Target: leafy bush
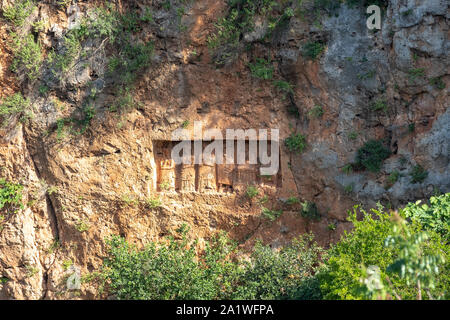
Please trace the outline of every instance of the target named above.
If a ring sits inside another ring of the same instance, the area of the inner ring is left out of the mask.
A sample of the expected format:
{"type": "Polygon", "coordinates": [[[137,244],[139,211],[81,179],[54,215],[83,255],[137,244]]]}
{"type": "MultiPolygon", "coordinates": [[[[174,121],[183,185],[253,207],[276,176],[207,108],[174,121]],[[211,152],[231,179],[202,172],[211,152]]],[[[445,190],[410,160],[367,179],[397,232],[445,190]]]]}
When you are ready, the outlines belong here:
{"type": "Polygon", "coordinates": [[[36,6],[32,0],[18,0],[20,1],[15,1],[15,3],[9,6],[3,7],[3,16],[8,20],[14,24],[15,26],[19,27],[23,25],[26,19],[34,10],[36,6]]]}
{"type": "Polygon", "coordinates": [[[246,196],[250,199],[254,198],[255,197],[259,194],[258,188],[254,186],[248,186],[246,192],[246,196]]]}
{"type": "Polygon", "coordinates": [[[177,241],[171,237],[167,243],[151,243],[141,250],[130,244],[120,237],[113,237],[108,243],[110,247],[109,255],[104,262],[103,276],[106,280],[110,291],[116,295],[118,299],[212,299],[229,295],[228,287],[220,288],[221,279],[226,286],[228,280],[234,284],[233,277],[239,270],[238,266],[226,260],[226,256],[234,248],[228,243],[215,242],[212,247],[208,247],[202,262],[197,261],[194,246],[189,246],[187,238],[183,235],[182,241],[177,241]],[[224,279],[219,278],[224,270],[228,271],[224,279]]]}
{"type": "Polygon", "coordinates": [[[77,37],[75,29],[72,29],[69,33],[65,35],[64,40],[64,51],[60,52],[50,51],[48,58],[48,62],[53,64],[52,72],[56,75],[59,73],[66,73],[73,65],[75,58],[79,55],[81,48],[81,39],[77,37]]]}
{"type": "Polygon", "coordinates": [[[162,205],[162,201],[158,198],[153,198],[155,199],[150,198],[148,199],[146,199],[145,204],[151,209],[157,208],[161,206],[162,205]]]}
{"type": "Polygon", "coordinates": [[[0,178],[0,211],[10,208],[23,208],[22,201],[22,194],[23,186],[19,184],[12,183],[7,181],[4,178],[0,178]]]}
{"type": "Polygon", "coordinates": [[[319,220],[321,217],[321,215],[318,209],[316,204],[313,202],[306,201],[301,204],[302,208],[301,207],[300,214],[304,217],[313,220],[319,220]]]}
{"type": "Polygon", "coordinates": [[[263,207],[261,213],[262,211],[262,216],[267,219],[271,221],[274,221],[280,217],[283,212],[282,210],[273,210],[263,207]]]}
{"type": "Polygon", "coordinates": [[[305,300],[320,299],[321,295],[318,281],[314,276],[318,268],[318,262],[323,250],[314,243],[312,235],[306,234],[293,240],[292,244],[285,247],[278,251],[272,249],[259,243],[256,244],[253,250],[250,264],[246,264],[245,272],[240,278],[241,286],[237,287],[233,298],[240,299],[296,299],[305,300]]]}
{"type": "Polygon", "coordinates": [[[378,140],[370,140],[363,145],[357,152],[357,155],[355,160],[355,164],[357,167],[361,167],[366,169],[372,172],[378,172],[380,169],[383,161],[390,156],[390,150],[383,146],[382,141],[378,140]]]}
{"type": "Polygon", "coordinates": [[[16,34],[12,34],[13,44],[12,42],[12,47],[14,54],[14,58],[11,65],[11,69],[15,72],[24,71],[30,80],[34,80],[38,76],[40,67],[43,60],[43,58],[40,44],[34,40],[33,34],[29,34],[23,37],[16,34]]]}
{"type": "MultiPolygon", "coordinates": [[[[331,247],[324,257],[325,263],[318,275],[324,299],[362,299],[367,298],[365,284],[361,281],[366,275],[366,268],[370,266],[378,266],[380,279],[384,281],[389,275],[389,280],[395,288],[395,294],[390,287],[385,289],[392,298],[396,294],[404,299],[415,299],[417,295],[417,289],[414,284],[408,284],[405,278],[388,268],[402,257],[402,246],[386,246],[384,241],[395,234],[391,214],[384,212],[382,207],[372,209],[370,214],[360,209],[364,219],[357,221],[358,206],[357,205],[348,218],[354,225],[352,232],[346,232],[339,242],[331,247]]],[[[437,286],[429,291],[434,297],[439,296],[448,291],[450,272],[448,260],[450,252],[449,247],[443,244],[440,236],[433,232],[429,232],[429,239],[420,243],[420,250],[426,256],[433,256],[444,253],[447,263],[439,266],[439,273],[436,279],[437,286]]],[[[408,223],[405,227],[412,237],[422,234],[421,226],[414,223],[408,223]]]]}
{"type": "Polygon", "coordinates": [[[188,243],[186,227],[178,229],[181,240],[176,240],[171,236],[167,241],[153,242],[140,250],[119,237],[113,237],[108,241],[109,249],[101,274],[108,290],[119,299],[317,299],[321,297],[317,281],[314,277],[322,250],[314,243],[311,235],[305,235],[294,240],[292,244],[278,251],[257,242],[248,262],[240,257],[240,253],[233,242],[222,233],[207,242],[205,251],[199,257],[195,252],[195,243],[188,243]]]}
{"type": "Polygon", "coordinates": [[[24,120],[27,116],[27,110],[30,104],[29,100],[24,98],[21,93],[16,93],[14,94],[3,99],[3,100],[0,104],[0,119],[3,118],[3,122],[2,125],[4,126],[9,118],[10,116],[21,115],[20,120],[24,120]]]}
{"type": "Polygon", "coordinates": [[[285,139],[285,144],[289,151],[291,152],[302,153],[306,146],[306,137],[300,133],[294,134],[296,133],[292,133],[289,137],[285,139]]]}
{"type": "Polygon", "coordinates": [[[353,171],[353,165],[351,164],[347,164],[343,167],[342,167],[341,171],[347,174],[351,174],[353,171]]]}
{"type": "Polygon", "coordinates": [[[435,196],[430,198],[429,203],[425,203],[421,205],[421,201],[407,204],[402,210],[402,213],[413,221],[420,223],[425,229],[435,231],[445,238],[448,243],[450,240],[450,193],[447,193],[440,196],[435,196]]]}
{"type": "Polygon", "coordinates": [[[414,82],[417,78],[422,77],[420,78],[425,77],[425,69],[423,68],[413,68],[408,71],[409,82],[414,82]]]}
{"type": "Polygon", "coordinates": [[[217,48],[226,45],[237,46],[242,35],[247,32],[253,30],[254,26],[254,17],[258,15],[265,16],[271,14],[274,6],[278,5],[274,0],[240,0],[238,1],[231,1],[228,3],[229,7],[228,14],[224,17],[219,19],[215,25],[216,31],[208,39],[208,44],[210,48],[217,48]]]}
{"type": "Polygon", "coordinates": [[[387,101],[381,100],[376,100],[372,105],[372,110],[377,111],[384,111],[386,113],[388,110],[388,106],[386,102],[387,101]]]}
{"type": "Polygon", "coordinates": [[[286,203],[289,205],[294,205],[300,203],[300,200],[296,197],[292,196],[290,197],[286,200],[286,203]]]}
{"type": "Polygon", "coordinates": [[[411,183],[420,183],[424,181],[428,175],[428,173],[421,165],[417,165],[413,167],[410,173],[411,179],[411,183]]]}
{"type": "Polygon", "coordinates": [[[325,47],[322,43],[310,41],[311,42],[307,42],[303,47],[303,56],[312,60],[316,60],[317,57],[324,51],[325,47]]]}
{"type": "Polygon", "coordinates": [[[293,87],[289,82],[282,80],[275,80],[273,83],[276,88],[281,91],[287,94],[294,94],[293,87]]]}
{"type": "Polygon", "coordinates": [[[324,113],[323,107],[316,105],[308,112],[308,116],[316,118],[321,118],[324,113]]]}
{"type": "Polygon", "coordinates": [[[135,12],[126,12],[122,14],[115,10],[112,5],[108,5],[104,8],[97,8],[89,12],[89,15],[83,19],[79,26],[68,31],[64,38],[64,50],[61,52],[51,52],[49,58],[49,62],[53,63],[53,70],[54,74],[64,73],[72,67],[76,58],[82,53],[82,44],[87,38],[107,40],[117,48],[118,54],[112,57],[108,63],[110,72],[114,72],[121,75],[120,80],[120,85],[130,85],[137,76],[137,72],[148,65],[153,51],[153,43],[134,43],[131,41],[132,37],[132,33],[138,30],[141,21],[135,12]]]}
{"type": "Polygon", "coordinates": [[[261,58],[257,58],[255,63],[251,64],[249,64],[249,67],[253,76],[260,79],[267,80],[268,80],[272,79],[273,75],[273,67],[271,64],[270,60],[266,60],[261,58]]]}
{"type": "Polygon", "coordinates": [[[440,77],[436,77],[431,79],[430,78],[429,84],[430,82],[430,85],[434,86],[440,90],[444,89],[446,86],[444,81],[440,77]]]}
{"type": "Polygon", "coordinates": [[[351,140],[356,140],[356,139],[358,136],[358,132],[354,131],[352,131],[348,134],[348,138],[351,140]]]}
{"type": "Polygon", "coordinates": [[[389,188],[393,186],[398,180],[400,176],[400,172],[396,170],[395,170],[390,173],[390,174],[387,178],[386,188],[389,188]]]}

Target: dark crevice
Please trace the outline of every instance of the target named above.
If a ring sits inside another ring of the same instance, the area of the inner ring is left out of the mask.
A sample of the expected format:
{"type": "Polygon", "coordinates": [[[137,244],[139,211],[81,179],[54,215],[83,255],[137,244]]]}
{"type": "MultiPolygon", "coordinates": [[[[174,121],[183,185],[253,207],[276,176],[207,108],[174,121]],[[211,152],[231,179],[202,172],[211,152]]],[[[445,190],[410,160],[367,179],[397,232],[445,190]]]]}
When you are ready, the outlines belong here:
{"type": "MultiPolygon", "coordinates": [[[[48,210],[50,214],[54,221],[54,231],[56,235],[55,239],[59,241],[60,237],[59,232],[59,227],[55,209],[53,204],[48,194],[46,194],[46,202],[48,210]]],[[[28,141],[29,139],[25,129],[23,127],[23,135],[26,149],[33,165],[37,178],[41,180],[41,173],[36,163],[34,156],[30,150],[28,141]]],[[[43,279],[44,284],[45,282],[45,288],[41,297],[41,299],[46,299],[48,292],[48,273],[52,266],[55,260],[54,260],[52,264],[49,268],[44,268],[43,279]]]]}

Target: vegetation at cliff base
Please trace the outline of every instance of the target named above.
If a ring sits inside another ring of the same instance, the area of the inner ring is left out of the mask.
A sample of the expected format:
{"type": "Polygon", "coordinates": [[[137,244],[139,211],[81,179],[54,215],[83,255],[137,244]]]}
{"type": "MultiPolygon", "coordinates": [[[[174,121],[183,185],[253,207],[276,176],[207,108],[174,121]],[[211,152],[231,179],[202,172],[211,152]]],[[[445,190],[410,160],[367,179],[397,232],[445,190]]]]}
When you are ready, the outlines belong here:
{"type": "MultiPolygon", "coordinates": [[[[411,203],[397,212],[387,212],[382,206],[366,211],[356,205],[348,219],[353,225],[352,231],[346,231],[341,239],[327,251],[316,244],[312,235],[305,234],[293,240],[291,244],[278,249],[256,242],[250,254],[243,253],[232,240],[222,233],[207,241],[205,249],[199,256],[196,252],[196,241],[190,241],[187,227],[183,226],[173,235],[164,240],[150,243],[140,250],[117,235],[108,241],[109,249],[101,274],[104,288],[119,299],[358,299],[441,299],[450,297],[450,249],[448,242],[450,194],[430,198],[427,204],[411,203]]],[[[333,223],[328,229],[332,231],[337,228],[333,223]]]]}
{"type": "MultiPolygon", "coordinates": [[[[383,287],[390,299],[398,297],[402,299],[416,299],[418,294],[416,283],[408,281],[396,269],[398,263],[407,263],[409,258],[417,260],[417,257],[402,256],[403,252],[402,246],[418,246],[417,255],[425,258],[435,256],[441,257],[445,263],[440,263],[434,267],[439,269],[434,278],[437,286],[427,288],[433,297],[441,297],[448,295],[450,271],[449,267],[450,249],[443,241],[441,236],[432,230],[427,230],[425,240],[423,228],[420,224],[402,220],[402,231],[395,230],[396,223],[395,219],[401,219],[405,216],[401,211],[399,216],[385,212],[381,206],[368,212],[356,207],[349,217],[354,226],[352,233],[347,232],[343,238],[327,252],[322,270],[318,275],[321,285],[321,290],[325,299],[367,299],[369,294],[363,278],[367,276],[367,267],[376,266],[379,271],[380,281],[384,283],[383,287]],[[390,245],[386,244],[387,239],[403,235],[408,238],[403,238],[401,246],[388,241],[390,245]],[[363,220],[356,219],[359,213],[363,214],[363,220]]],[[[420,264],[408,267],[411,273],[423,274],[428,267],[424,264],[420,264]]],[[[380,298],[375,295],[371,298],[380,298]]]]}
{"type": "Polygon", "coordinates": [[[320,298],[318,283],[313,277],[318,267],[317,262],[322,250],[312,240],[312,236],[306,235],[298,238],[290,245],[276,251],[260,243],[256,244],[249,260],[238,257],[239,252],[235,243],[222,233],[208,242],[203,254],[197,257],[194,242],[189,242],[186,228],[181,228],[175,236],[182,238],[178,240],[170,236],[167,241],[153,242],[140,250],[119,237],[114,237],[109,240],[109,256],[105,261],[102,275],[106,282],[106,287],[120,299],[311,299],[320,298]]]}

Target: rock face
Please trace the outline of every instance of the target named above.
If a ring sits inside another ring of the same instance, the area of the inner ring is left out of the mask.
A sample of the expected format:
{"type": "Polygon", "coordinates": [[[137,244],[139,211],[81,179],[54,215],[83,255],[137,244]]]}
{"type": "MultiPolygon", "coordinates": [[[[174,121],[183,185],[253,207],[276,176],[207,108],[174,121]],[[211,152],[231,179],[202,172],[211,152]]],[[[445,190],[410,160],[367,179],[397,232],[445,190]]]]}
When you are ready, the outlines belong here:
{"type": "MultiPolygon", "coordinates": [[[[217,69],[207,42],[215,21],[227,11],[224,1],[200,0],[188,5],[180,16],[179,4],[167,11],[160,1],[130,1],[129,7],[142,9],[144,5],[151,8],[153,19],[141,33],[155,44],[150,66],[139,76],[133,94],[136,108],[120,113],[109,112],[112,105],[127,94],[113,89],[112,82],[119,80],[108,75],[108,57],[114,54],[103,39],[89,39],[81,45],[91,54],[60,77],[55,77],[48,65],[43,65],[38,81],[18,82],[8,69],[13,56],[8,47],[8,29],[3,23],[0,27],[0,99],[20,90],[32,100],[32,119],[23,124],[14,119],[0,130],[0,176],[24,185],[24,209],[11,216],[0,228],[0,287],[0,299],[35,299],[100,298],[93,283],[83,281],[80,290],[67,290],[66,281],[76,266],[84,277],[98,270],[106,253],[105,239],[112,234],[118,234],[139,245],[161,238],[186,222],[201,242],[219,230],[225,230],[247,248],[258,238],[278,248],[302,232],[313,232],[320,244],[327,246],[352,226],[346,221],[347,211],[358,203],[369,209],[379,201],[395,208],[407,202],[450,190],[448,85],[449,79],[448,2],[443,0],[409,1],[391,1],[385,12],[380,31],[367,30],[365,8],[349,8],[343,4],[333,16],[324,15],[319,19],[320,27],[294,15],[268,46],[260,42],[268,28],[268,22],[258,16],[255,29],[243,36],[243,42],[251,45],[251,50],[240,50],[233,61],[217,69]],[[172,132],[182,126],[192,135],[194,121],[200,121],[204,129],[220,129],[280,129],[280,170],[276,176],[260,176],[257,164],[175,166],[170,155],[172,132]],[[392,152],[378,173],[363,171],[343,172],[342,168],[354,160],[357,150],[369,139],[383,139],[392,152]],[[289,82],[294,90],[288,95],[275,88],[272,81],[253,78],[247,64],[263,56],[274,62],[274,78],[289,82]],[[79,116],[82,101],[91,98],[94,116],[85,132],[75,135],[66,130],[60,119],[79,116]],[[293,197],[316,203],[322,219],[315,221],[299,215],[300,204],[288,205],[286,199],[293,197]],[[283,142],[293,131],[306,135],[307,146],[301,154],[290,152],[283,142]],[[326,43],[325,50],[317,60],[309,60],[302,54],[305,43],[313,39],[326,43]],[[421,183],[411,183],[410,171],[418,163],[429,173],[421,183]],[[273,223],[261,216],[261,207],[284,211],[273,223]],[[248,184],[256,184],[259,194],[251,200],[245,193],[248,184]],[[395,171],[399,173],[398,180],[390,185],[386,179],[395,171]],[[310,112],[317,105],[324,114],[315,118],[310,112]],[[162,205],[154,209],[148,203],[158,198],[162,205]],[[383,111],[372,107],[377,101],[383,101],[383,111]],[[50,88],[48,95],[39,92],[43,85],[50,88]]],[[[37,35],[46,51],[64,52],[63,34],[86,15],[91,4],[79,1],[78,7],[71,6],[64,12],[44,3],[39,5],[37,18],[48,17],[47,27],[37,35]]]]}

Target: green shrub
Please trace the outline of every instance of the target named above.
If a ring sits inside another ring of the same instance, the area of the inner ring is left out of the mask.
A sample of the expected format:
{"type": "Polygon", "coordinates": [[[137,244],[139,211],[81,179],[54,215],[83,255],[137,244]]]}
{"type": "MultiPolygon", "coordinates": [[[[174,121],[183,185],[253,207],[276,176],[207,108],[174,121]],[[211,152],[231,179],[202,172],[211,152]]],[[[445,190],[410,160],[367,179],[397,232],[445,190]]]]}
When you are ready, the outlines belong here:
{"type": "Polygon", "coordinates": [[[22,200],[22,196],[23,186],[19,184],[12,183],[7,181],[4,178],[0,178],[0,211],[5,210],[12,208],[12,209],[23,208],[22,200]]]}
{"type": "MultiPolygon", "coordinates": [[[[399,301],[406,297],[404,292],[397,293],[398,289],[392,284],[391,277],[395,275],[399,276],[401,280],[405,281],[407,286],[413,288],[417,293],[417,300],[423,300],[422,293],[426,292],[429,299],[435,299],[430,291],[436,288],[436,279],[442,271],[442,266],[445,262],[445,258],[438,249],[432,252],[428,252],[424,249],[430,239],[428,232],[412,230],[401,216],[394,215],[391,222],[392,228],[391,234],[385,239],[384,246],[395,250],[398,253],[393,262],[385,270],[386,274],[385,278],[381,276],[381,269],[375,265],[369,266],[365,271],[371,270],[370,275],[361,281],[364,283],[363,289],[368,297],[378,299],[391,299],[394,295],[399,301]]],[[[438,298],[444,297],[444,292],[438,293],[438,298]]]]}
{"type": "Polygon", "coordinates": [[[260,243],[256,244],[253,251],[250,264],[246,264],[245,272],[239,279],[242,284],[236,288],[233,298],[238,299],[295,299],[306,300],[321,299],[321,294],[318,281],[314,276],[317,270],[319,258],[323,250],[314,243],[312,235],[306,234],[293,240],[292,244],[284,247],[279,250],[274,250],[268,246],[264,246],[260,243]]]}
{"type": "Polygon", "coordinates": [[[256,63],[251,64],[250,62],[249,67],[250,69],[253,77],[260,78],[258,79],[268,80],[272,79],[273,75],[273,67],[270,60],[266,60],[261,58],[257,58],[255,62],[256,63]]]}
{"type": "Polygon", "coordinates": [[[263,217],[271,221],[275,221],[277,219],[282,215],[283,211],[281,210],[273,210],[263,207],[261,211],[263,217]]]}
{"type": "Polygon", "coordinates": [[[85,232],[89,230],[90,226],[89,222],[85,220],[81,220],[80,218],[76,224],[76,226],[75,226],[77,230],[78,231],[82,233],[83,232],[85,232]]]}
{"type": "Polygon", "coordinates": [[[377,111],[384,111],[386,113],[388,111],[388,107],[387,103],[383,100],[376,100],[372,105],[372,110],[377,111]]]}
{"type": "Polygon", "coordinates": [[[355,166],[364,168],[372,172],[378,172],[380,169],[383,161],[388,158],[390,154],[390,150],[383,146],[382,141],[378,140],[370,140],[363,145],[357,152],[355,162],[355,166]]]}
{"type": "Polygon", "coordinates": [[[436,77],[431,79],[430,80],[430,84],[435,87],[439,89],[440,90],[444,89],[445,87],[446,86],[444,81],[440,77],[436,77]]]}
{"type": "Polygon", "coordinates": [[[347,194],[351,194],[353,191],[354,185],[352,182],[351,184],[345,185],[344,188],[344,192],[347,194]]]}
{"type": "Polygon", "coordinates": [[[426,76],[425,75],[425,69],[423,68],[413,68],[408,71],[408,75],[410,82],[414,82],[417,78],[426,76]]]}
{"type": "Polygon", "coordinates": [[[240,0],[238,1],[230,1],[228,4],[229,8],[226,16],[219,19],[215,25],[216,29],[214,33],[208,37],[208,46],[213,49],[223,46],[229,46],[236,47],[238,44],[243,34],[253,30],[254,26],[254,19],[257,15],[264,16],[270,16],[274,7],[278,5],[274,0],[240,0]]]}
{"type": "Polygon", "coordinates": [[[185,129],[189,126],[190,122],[189,120],[186,120],[182,122],[181,127],[185,129]]]}
{"type": "Polygon", "coordinates": [[[21,121],[29,117],[27,110],[29,108],[30,102],[29,100],[24,98],[21,93],[16,93],[3,99],[0,104],[0,119],[3,119],[2,125],[5,126],[8,119],[12,116],[19,115],[21,121]]]}
{"type": "Polygon", "coordinates": [[[289,137],[285,139],[285,144],[289,151],[291,152],[302,153],[306,146],[306,137],[300,133],[294,134],[296,133],[292,133],[289,137]]]}
{"type": "Polygon", "coordinates": [[[321,216],[316,204],[314,202],[306,201],[301,204],[302,209],[301,207],[300,214],[304,217],[313,220],[320,220],[321,216]]]}
{"type": "Polygon", "coordinates": [[[223,297],[228,297],[231,293],[232,285],[236,284],[235,278],[241,271],[239,266],[226,259],[229,253],[233,251],[235,246],[228,239],[215,238],[207,247],[201,262],[197,260],[194,246],[189,243],[183,230],[181,241],[177,241],[171,236],[168,242],[151,243],[141,250],[130,244],[120,237],[113,237],[108,241],[109,249],[109,255],[104,261],[104,265],[102,273],[108,284],[109,290],[116,295],[118,299],[213,299],[223,297]]]}
{"type": "Polygon", "coordinates": [[[80,54],[81,48],[81,39],[77,35],[75,29],[72,29],[69,33],[65,35],[64,40],[64,48],[63,52],[59,52],[51,51],[48,57],[48,62],[53,64],[52,72],[56,75],[62,73],[66,73],[71,68],[72,68],[76,57],[80,54]]]}
{"type": "Polygon", "coordinates": [[[115,10],[111,4],[103,8],[97,8],[91,11],[89,15],[83,19],[79,26],[68,31],[64,38],[64,50],[61,52],[52,52],[49,57],[49,62],[53,64],[53,71],[55,75],[66,72],[72,67],[82,50],[82,44],[87,38],[96,39],[103,39],[114,45],[118,52],[118,54],[112,57],[108,63],[108,67],[109,71],[120,75],[119,81],[121,86],[128,86],[135,80],[137,73],[150,64],[150,58],[153,52],[153,43],[136,43],[132,42],[132,33],[139,30],[139,24],[142,20],[138,18],[137,12],[126,12],[122,14],[115,10]]]}
{"type": "Polygon", "coordinates": [[[19,27],[23,25],[27,17],[33,12],[36,7],[32,0],[18,0],[13,4],[4,8],[3,9],[3,15],[8,21],[12,22],[15,26],[19,27]]]}
{"type": "Polygon", "coordinates": [[[300,200],[296,197],[292,196],[290,197],[286,200],[286,203],[289,205],[294,205],[300,203],[300,200]]]}
{"type": "Polygon", "coordinates": [[[325,47],[322,43],[310,41],[305,44],[302,50],[304,58],[305,57],[312,60],[316,60],[320,54],[324,51],[325,47]]]}
{"type": "Polygon", "coordinates": [[[294,94],[293,87],[289,82],[282,80],[275,80],[273,83],[276,88],[281,91],[288,94],[294,94]]]}
{"type": "Polygon", "coordinates": [[[435,231],[441,235],[442,237],[446,239],[447,243],[450,241],[450,192],[445,194],[431,197],[428,203],[421,204],[421,201],[407,204],[402,210],[402,212],[405,216],[413,221],[420,223],[425,229],[435,231]]]}
{"type": "Polygon", "coordinates": [[[253,186],[248,186],[246,192],[246,196],[250,199],[254,198],[255,197],[259,194],[259,191],[257,187],[253,186]]]}
{"type": "Polygon", "coordinates": [[[35,41],[33,35],[29,34],[23,37],[16,34],[12,34],[12,48],[14,53],[14,57],[11,65],[11,69],[15,72],[24,71],[30,80],[34,80],[39,74],[39,70],[43,59],[41,47],[39,43],[35,41]]]}
{"type": "Polygon", "coordinates": [[[150,199],[146,199],[145,204],[151,209],[157,208],[162,206],[162,201],[158,198],[154,198],[156,199],[148,198],[150,199]]]}
{"type": "Polygon", "coordinates": [[[356,140],[356,139],[358,136],[358,132],[354,131],[352,131],[348,134],[348,138],[351,140],[356,140]]]}
{"type": "Polygon", "coordinates": [[[347,174],[351,174],[353,171],[353,165],[351,164],[347,164],[343,167],[342,167],[341,171],[347,174]]]}
{"type": "Polygon", "coordinates": [[[395,171],[391,172],[387,179],[389,185],[391,186],[397,182],[400,176],[400,174],[397,170],[393,170],[395,171]]]}
{"type": "MultiPolygon", "coordinates": [[[[386,246],[385,241],[388,237],[394,235],[393,228],[392,215],[384,212],[382,207],[372,209],[370,214],[361,209],[363,220],[357,220],[358,207],[356,205],[348,220],[352,222],[354,226],[352,232],[346,232],[339,242],[331,247],[325,256],[323,268],[318,275],[322,292],[325,299],[366,299],[365,287],[361,281],[366,276],[365,269],[370,266],[377,266],[380,271],[380,278],[384,281],[388,275],[398,295],[405,299],[415,299],[418,294],[414,284],[408,284],[406,280],[396,273],[387,272],[387,268],[396,262],[401,256],[401,246],[386,246]]],[[[436,288],[429,290],[434,296],[439,296],[449,290],[449,284],[450,270],[448,260],[450,252],[449,247],[443,244],[442,240],[438,234],[431,232],[428,240],[420,245],[420,248],[425,255],[433,255],[443,253],[446,257],[446,264],[439,266],[439,272],[436,288]]],[[[412,236],[421,234],[421,225],[409,223],[405,226],[412,236]]],[[[394,292],[388,290],[388,294],[394,296],[394,292]]]]}
{"type": "Polygon", "coordinates": [[[414,166],[411,171],[410,173],[411,179],[411,183],[419,183],[423,182],[428,175],[428,173],[422,166],[418,164],[419,165],[414,166]]]}
{"type": "Polygon", "coordinates": [[[178,230],[181,241],[170,237],[166,241],[152,242],[140,250],[119,237],[112,237],[108,242],[109,249],[101,271],[101,276],[108,291],[119,299],[317,299],[321,297],[317,281],[314,277],[322,250],[314,243],[311,235],[305,235],[294,240],[291,244],[278,251],[257,242],[250,257],[250,261],[243,260],[235,244],[223,234],[219,234],[206,243],[206,250],[198,256],[195,251],[195,243],[188,242],[186,226],[178,230]]]}
{"type": "Polygon", "coordinates": [[[323,107],[316,105],[308,112],[308,116],[310,117],[317,118],[323,117],[322,116],[324,113],[323,107]]]}

